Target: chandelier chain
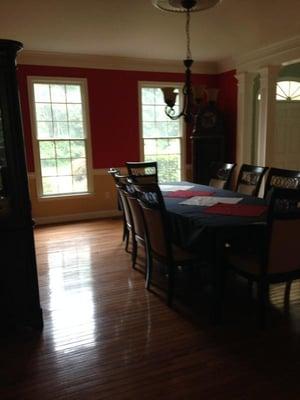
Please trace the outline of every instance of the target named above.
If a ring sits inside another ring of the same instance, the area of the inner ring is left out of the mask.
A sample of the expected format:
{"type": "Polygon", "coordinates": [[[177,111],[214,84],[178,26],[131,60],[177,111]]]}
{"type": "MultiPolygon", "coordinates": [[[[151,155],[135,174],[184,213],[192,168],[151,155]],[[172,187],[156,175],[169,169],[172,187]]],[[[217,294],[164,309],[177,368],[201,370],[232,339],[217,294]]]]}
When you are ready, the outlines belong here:
{"type": "Polygon", "coordinates": [[[187,15],[186,22],[186,32],[187,50],[187,59],[191,59],[192,58],[190,46],[190,41],[191,43],[190,36],[190,11],[189,8],[186,12],[186,17],[187,15]]]}

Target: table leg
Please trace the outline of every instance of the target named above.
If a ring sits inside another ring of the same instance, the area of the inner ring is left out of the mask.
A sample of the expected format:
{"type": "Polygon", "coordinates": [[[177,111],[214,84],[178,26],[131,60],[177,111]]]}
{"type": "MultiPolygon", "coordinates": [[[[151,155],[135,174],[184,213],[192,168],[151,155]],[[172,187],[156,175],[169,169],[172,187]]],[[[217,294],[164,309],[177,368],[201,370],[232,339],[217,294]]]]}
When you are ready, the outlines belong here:
{"type": "Polygon", "coordinates": [[[219,230],[215,230],[214,237],[214,245],[213,270],[213,280],[212,303],[212,318],[213,322],[217,324],[222,321],[223,307],[224,288],[225,282],[226,269],[225,260],[225,236],[223,231],[218,229],[219,230]]]}

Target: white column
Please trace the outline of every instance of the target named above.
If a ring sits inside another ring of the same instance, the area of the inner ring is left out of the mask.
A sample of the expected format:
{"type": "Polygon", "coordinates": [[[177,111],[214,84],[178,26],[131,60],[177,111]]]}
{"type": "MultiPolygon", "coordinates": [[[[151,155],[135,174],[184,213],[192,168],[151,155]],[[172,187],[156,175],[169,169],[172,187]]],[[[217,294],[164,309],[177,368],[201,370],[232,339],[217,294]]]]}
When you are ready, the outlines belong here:
{"type": "Polygon", "coordinates": [[[252,146],[253,126],[253,89],[254,79],[257,74],[250,72],[241,72],[236,75],[238,82],[238,104],[237,127],[237,138],[236,157],[236,161],[239,166],[244,163],[251,163],[252,146]]]}
{"type": "Polygon", "coordinates": [[[278,74],[281,67],[279,66],[268,66],[259,70],[260,78],[260,92],[261,96],[259,108],[258,133],[258,141],[257,156],[258,164],[264,166],[270,166],[272,151],[271,145],[272,141],[272,136],[275,131],[276,105],[276,86],[278,74]]]}

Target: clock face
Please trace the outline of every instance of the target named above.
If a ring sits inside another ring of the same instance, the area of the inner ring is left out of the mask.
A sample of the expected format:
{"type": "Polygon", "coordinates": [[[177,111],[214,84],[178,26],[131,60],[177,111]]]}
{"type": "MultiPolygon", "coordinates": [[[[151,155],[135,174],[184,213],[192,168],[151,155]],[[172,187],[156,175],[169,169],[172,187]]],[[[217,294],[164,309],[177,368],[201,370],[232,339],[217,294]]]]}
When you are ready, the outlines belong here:
{"type": "Polygon", "coordinates": [[[210,129],[215,127],[216,125],[217,120],[216,115],[214,112],[208,111],[204,113],[203,113],[201,117],[201,126],[206,129],[210,129]]]}

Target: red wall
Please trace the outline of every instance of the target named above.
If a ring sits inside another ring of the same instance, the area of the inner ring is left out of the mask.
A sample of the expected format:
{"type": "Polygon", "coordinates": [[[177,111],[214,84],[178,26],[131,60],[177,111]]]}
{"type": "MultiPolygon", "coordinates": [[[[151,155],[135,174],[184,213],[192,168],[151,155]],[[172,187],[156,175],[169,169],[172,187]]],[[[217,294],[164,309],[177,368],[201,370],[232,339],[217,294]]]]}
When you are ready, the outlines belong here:
{"type": "MultiPolygon", "coordinates": [[[[31,136],[31,127],[28,101],[27,76],[70,77],[87,78],[88,87],[93,163],[93,168],[107,168],[113,166],[117,167],[122,166],[129,160],[134,161],[139,160],[139,124],[138,81],[165,81],[180,82],[184,80],[184,74],[174,73],[141,72],[131,71],[92,69],[79,68],[18,65],[18,74],[23,121],[28,167],[29,172],[34,172],[34,165],[31,136]]],[[[208,87],[220,87],[219,105],[225,113],[225,117],[228,124],[228,155],[232,161],[235,153],[236,95],[236,84],[233,71],[219,75],[193,74],[193,84],[205,84],[208,87]]],[[[187,161],[190,161],[189,141],[187,141],[187,161]]]]}

